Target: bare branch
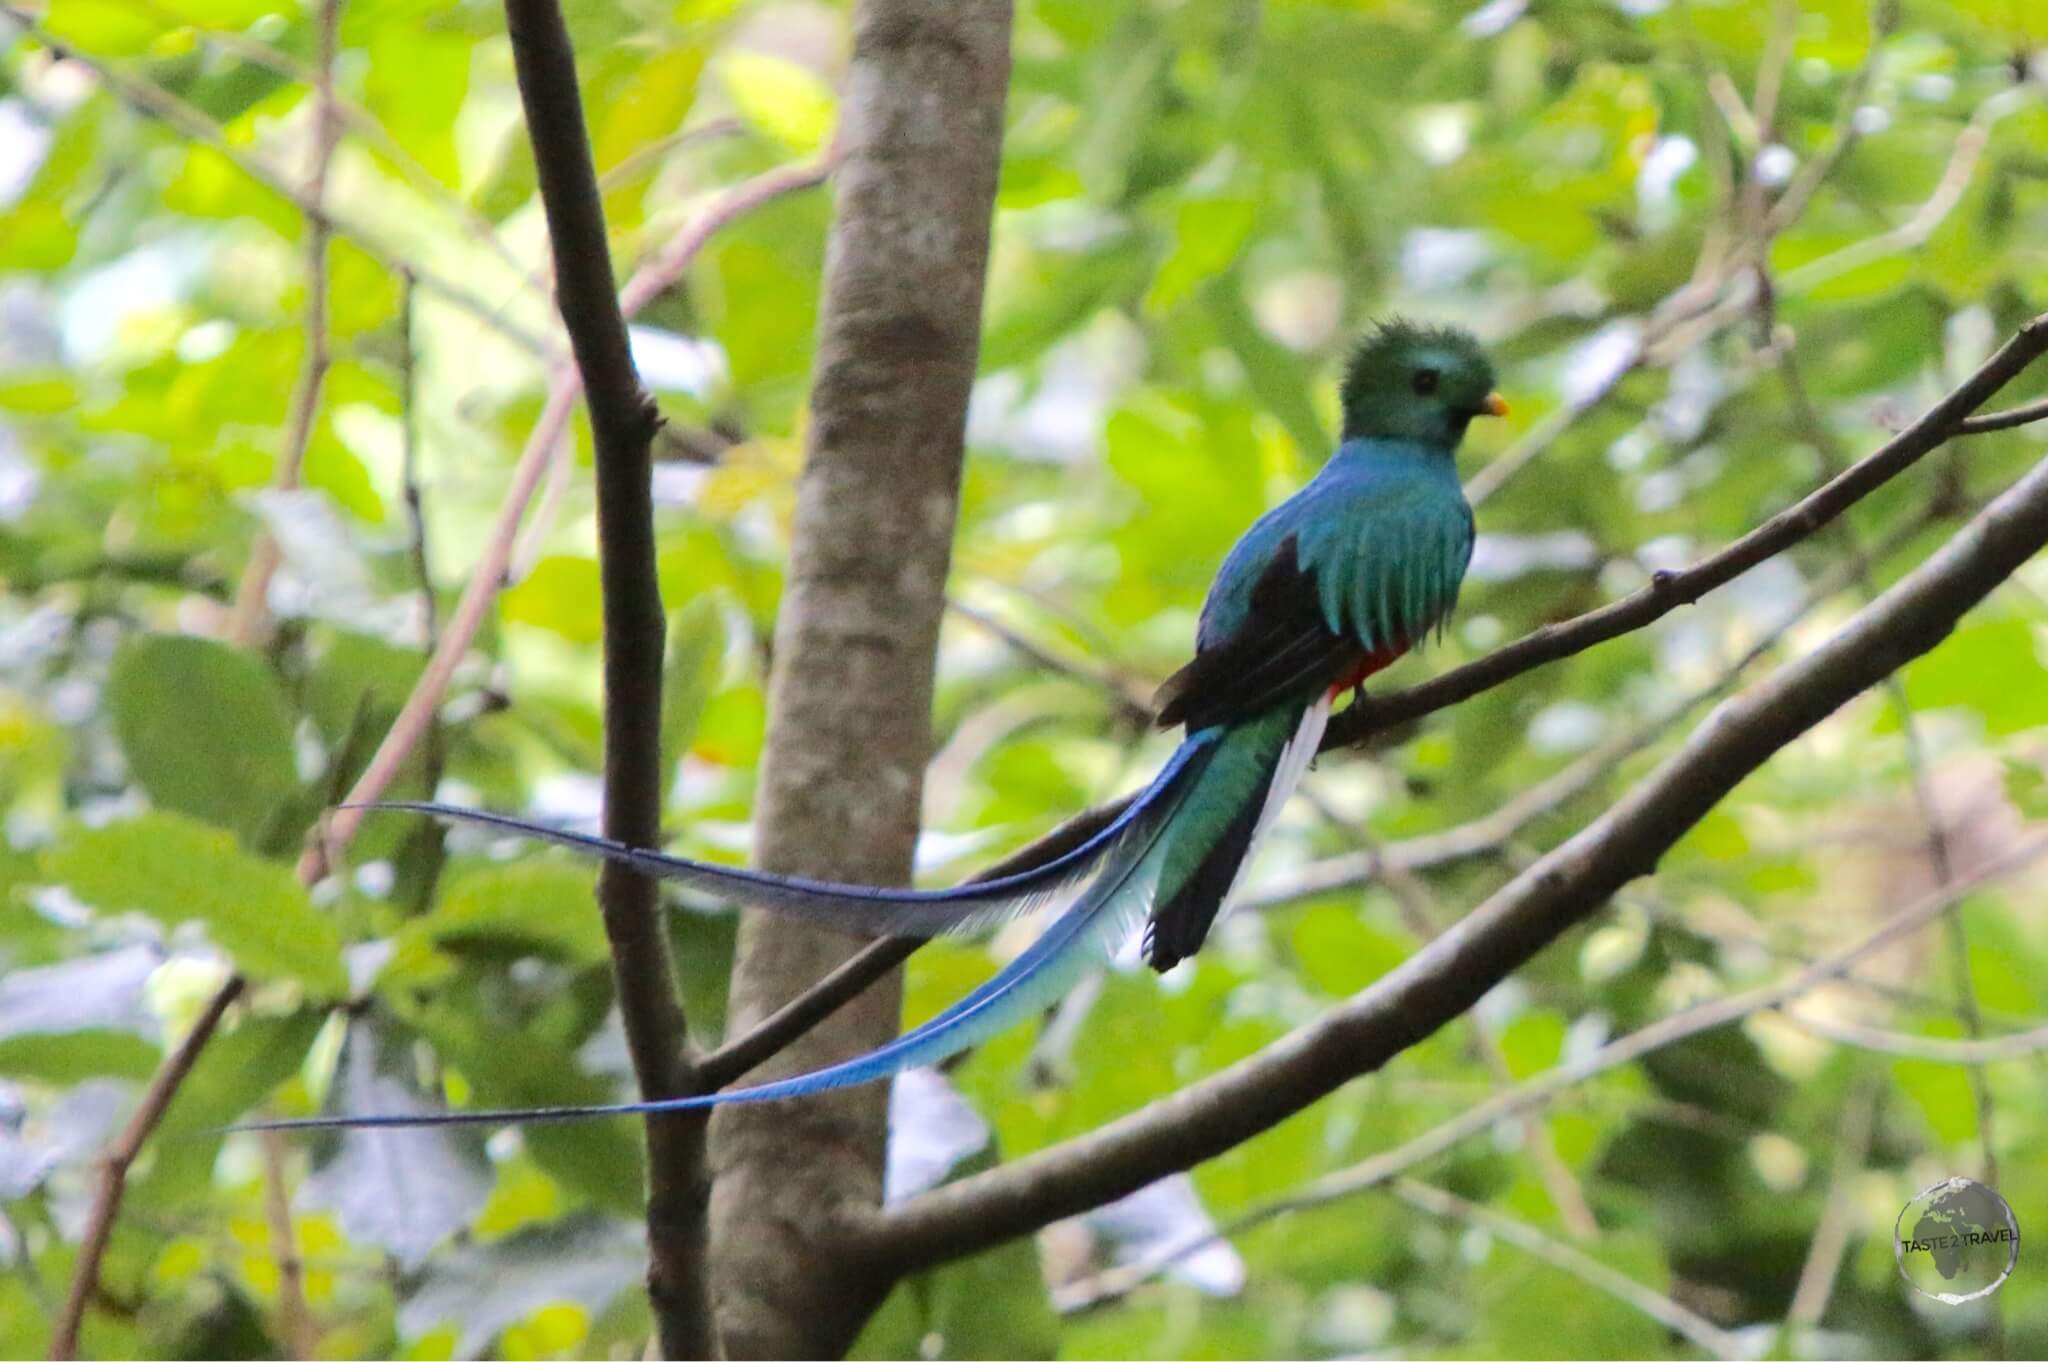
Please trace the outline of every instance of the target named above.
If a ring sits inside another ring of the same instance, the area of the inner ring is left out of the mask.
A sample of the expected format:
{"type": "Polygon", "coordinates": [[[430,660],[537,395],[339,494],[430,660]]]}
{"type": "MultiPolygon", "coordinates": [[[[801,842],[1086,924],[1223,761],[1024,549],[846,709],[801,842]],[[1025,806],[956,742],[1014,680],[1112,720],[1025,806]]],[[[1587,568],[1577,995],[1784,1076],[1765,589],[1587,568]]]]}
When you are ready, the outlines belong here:
{"type": "Polygon", "coordinates": [[[1957,425],[1956,433],[1960,435],[1976,435],[2012,429],[2048,419],[2048,399],[2042,399],[2010,410],[1971,417],[1957,425]]]}
{"type": "Polygon", "coordinates": [[[238,975],[231,977],[211,999],[190,1030],[153,1077],[121,1134],[99,1159],[99,1182],[81,1241],[67,1297],[53,1329],[49,1355],[54,1362],[75,1357],[84,1313],[98,1286],[99,1271],[123,1197],[127,1173],[226,1012],[243,991],[246,982],[238,975]]]}
{"type": "MultiPolygon", "coordinates": [[[[569,35],[556,0],[505,0],[508,30],[551,243],[559,305],[585,391],[594,438],[604,653],[604,833],[623,844],[646,847],[658,844],[662,781],[659,730],[665,623],[657,580],[651,494],[651,445],[658,418],[635,370],[614,275],[569,35]]],[[[707,1272],[709,1176],[705,1162],[705,1113],[671,1113],[648,1117],[648,1289],[663,1353],[673,1359],[717,1356],[707,1272]]],[[[656,883],[608,862],[596,886],[613,961],[617,998],[640,1091],[653,1101],[694,1091],[695,1079],[656,883]]]]}

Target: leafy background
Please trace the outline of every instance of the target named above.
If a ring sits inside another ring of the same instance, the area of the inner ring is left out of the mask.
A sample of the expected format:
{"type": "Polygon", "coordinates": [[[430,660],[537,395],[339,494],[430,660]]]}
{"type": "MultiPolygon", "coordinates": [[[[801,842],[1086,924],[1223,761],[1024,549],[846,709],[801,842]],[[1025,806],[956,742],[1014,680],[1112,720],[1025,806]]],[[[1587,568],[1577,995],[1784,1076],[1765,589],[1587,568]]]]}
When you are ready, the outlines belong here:
{"type": "MultiPolygon", "coordinates": [[[[361,773],[473,571],[550,384],[542,231],[500,15],[492,4],[347,0],[335,36],[326,288],[308,284],[320,13],[274,0],[58,0],[0,21],[0,791],[0,1354],[42,1353],[95,1190],[91,1160],[232,968],[250,981],[135,1167],[83,1337],[90,1355],[640,1355],[639,1142],[626,1124],[288,1141],[218,1133],[246,1115],[596,1101],[624,1090],[626,1067],[587,864],[397,817],[373,818],[311,890],[292,872],[319,816],[361,773]],[[236,600],[269,533],[283,549],[260,612],[236,600]],[[295,394],[324,355],[321,400],[295,433],[295,394]]],[[[1365,320],[1396,310],[1477,327],[1496,351],[1516,416],[1474,435],[1467,472],[1497,482],[1458,626],[1396,684],[1602,602],[1743,533],[1936,396],[2048,299],[2048,12],[2031,0],[1856,2],[1023,0],[927,799],[923,872],[943,882],[1141,780],[1165,754],[1132,705],[1184,658],[1207,578],[1237,533],[1329,452],[1338,356],[1365,320]],[[1769,291],[1738,270],[1702,311],[1684,289],[1800,186],[1813,191],[1766,247],[1769,291]]],[[[1972,893],[1942,928],[1799,1000],[1606,1072],[1409,1170],[1416,1180],[1267,1219],[1149,1276],[1115,1269],[1428,1131],[1483,1099],[1680,1007],[1784,975],[2048,820],[2047,575],[2034,563],[1925,660],[1782,753],[1622,899],[1444,1034],[1189,1177],[897,1289],[859,1351],[934,1356],[1691,1355],[1643,1298],[1689,1312],[1754,1354],[1983,1356],[2048,1353],[2048,1275],[2027,1260],[1998,1297],[1960,1310],[1910,1296],[1895,1276],[1888,1231],[1909,1195],[1954,1172],[1994,1179],[2028,1230],[2048,1220],[2048,930],[2038,871],[1972,893]],[[2009,1035],[1995,1063],[1957,1064],[1947,1041],[2009,1035]]],[[[1665,622],[1483,695],[1365,755],[1322,762],[1210,951],[1166,980],[1113,968],[1045,1026],[898,1085],[892,1195],[1085,1131],[1244,1055],[1375,978],[1654,764],[1726,687],[1812,645],[2043,452],[2036,427],[1959,443],[1800,548],[1665,622]],[[1371,884],[1340,858],[1457,828],[1472,845],[1371,884]]],[[[848,30],[844,7],[772,0],[569,3],[615,250],[628,269],[713,212],[719,229],[639,317],[637,353],[669,424],[656,486],[670,637],[667,821],[684,853],[743,859],[830,202],[789,185],[733,212],[727,191],[828,154],[848,30]]],[[[598,601],[586,429],[575,423],[433,726],[390,787],[568,821],[595,816],[598,601]]],[[[716,1039],[733,921],[713,903],[672,914],[692,1022],[716,1039]]],[[[1020,941],[931,946],[909,965],[908,1021],[935,1013],[1020,941]]]]}

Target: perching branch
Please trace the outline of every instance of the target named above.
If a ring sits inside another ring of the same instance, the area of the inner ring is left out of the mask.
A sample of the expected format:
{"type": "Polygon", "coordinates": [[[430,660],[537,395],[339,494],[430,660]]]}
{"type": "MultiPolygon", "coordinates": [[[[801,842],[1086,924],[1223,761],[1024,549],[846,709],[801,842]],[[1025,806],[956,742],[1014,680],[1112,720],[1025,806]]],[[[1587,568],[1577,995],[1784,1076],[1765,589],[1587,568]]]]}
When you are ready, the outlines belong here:
{"type": "MultiPolygon", "coordinates": [[[[585,392],[593,434],[603,626],[605,835],[630,846],[658,844],[662,786],[659,730],[665,624],[656,571],[651,490],[651,446],[658,419],[634,367],[614,276],[569,35],[556,0],[505,0],[508,30],[553,254],[558,302],[585,392]]],[[[707,1276],[709,1176],[705,1164],[705,1119],[700,1113],[671,1113],[648,1117],[648,1288],[662,1350],[671,1359],[717,1356],[707,1276]]],[[[696,1085],[657,886],[645,877],[608,863],[599,876],[597,893],[611,950],[619,1007],[640,1092],[653,1100],[685,1095],[696,1085]]]]}
{"type": "MultiPolygon", "coordinates": [[[[2048,462],[2042,463],[1990,504],[1950,541],[1818,648],[1728,703],[1676,753],[1599,819],[1526,869],[1443,935],[1347,1003],[1237,1065],[1078,1139],[930,1192],[848,1227],[857,1249],[915,1268],[969,1253],[1128,1193],[1239,1144],[1431,1035],[1631,880],[1651,872],[1665,851],[1745,777],[1844,703],[1943,640],[1960,617],[2048,542],[2048,462]]],[[[1914,429],[1927,447],[2014,371],[2015,354],[2036,352],[2048,336],[2048,319],[2041,319],[2002,352],[1990,379],[1982,371],[1914,429]]],[[[1838,513],[1887,463],[1913,457],[1913,441],[1866,462],[1803,504],[1816,523],[1838,513]]],[[[1776,520],[1750,539],[1799,538],[1776,520]]]]}
{"type": "Polygon", "coordinates": [[[1628,597],[1559,624],[1546,626],[1480,659],[1405,690],[1378,697],[1334,718],[1324,739],[1323,750],[1356,744],[1371,733],[1455,704],[1535,668],[1644,627],[1810,537],[1857,502],[1963,431],[1961,422],[2048,349],[2048,313],[2030,320],[1974,373],[1911,426],[1876,451],[1730,545],[1682,571],[1663,573],[1628,597]]]}

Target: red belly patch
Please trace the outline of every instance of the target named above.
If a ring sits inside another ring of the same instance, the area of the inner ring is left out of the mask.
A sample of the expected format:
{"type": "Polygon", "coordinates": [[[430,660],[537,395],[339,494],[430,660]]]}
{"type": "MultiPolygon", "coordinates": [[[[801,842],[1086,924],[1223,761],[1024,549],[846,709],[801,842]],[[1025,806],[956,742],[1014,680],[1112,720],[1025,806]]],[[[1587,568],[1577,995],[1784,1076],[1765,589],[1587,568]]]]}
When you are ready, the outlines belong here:
{"type": "Polygon", "coordinates": [[[1364,680],[1393,663],[1409,649],[1406,640],[1397,640],[1386,647],[1369,653],[1362,654],[1354,666],[1343,674],[1330,688],[1329,696],[1334,699],[1359,686],[1364,680]]]}

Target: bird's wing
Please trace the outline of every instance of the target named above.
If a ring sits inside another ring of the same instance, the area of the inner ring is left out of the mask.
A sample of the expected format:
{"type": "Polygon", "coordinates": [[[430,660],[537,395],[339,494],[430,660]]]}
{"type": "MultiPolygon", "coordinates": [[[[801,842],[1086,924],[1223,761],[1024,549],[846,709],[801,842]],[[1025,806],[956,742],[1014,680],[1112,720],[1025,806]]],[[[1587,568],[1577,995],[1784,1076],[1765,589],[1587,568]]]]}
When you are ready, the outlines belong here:
{"type": "Polygon", "coordinates": [[[1378,480],[1353,485],[1338,481],[1312,486],[1268,517],[1271,539],[1254,529],[1226,563],[1205,615],[1198,655],[1161,687],[1154,701],[1162,725],[1185,723],[1190,731],[1256,714],[1279,702],[1308,703],[1324,688],[1353,681],[1360,670],[1387,664],[1441,623],[1455,602],[1473,545],[1472,515],[1454,482],[1378,480]],[[1251,550],[1239,573],[1232,573],[1243,550],[1251,550]],[[1275,543],[1269,554],[1258,554],[1264,542],[1275,543]]]}
{"type": "Polygon", "coordinates": [[[1160,687],[1154,699],[1160,725],[1185,724],[1190,732],[1267,710],[1281,701],[1304,701],[1342,675],[1362,652],[1357,642],[1332,630],[1326,620],[1313,570],[1300,564],[1297,534],[1284,537],[1253,585],[1243,618],[1227,636],[1210,643],[1160,687]]]}

